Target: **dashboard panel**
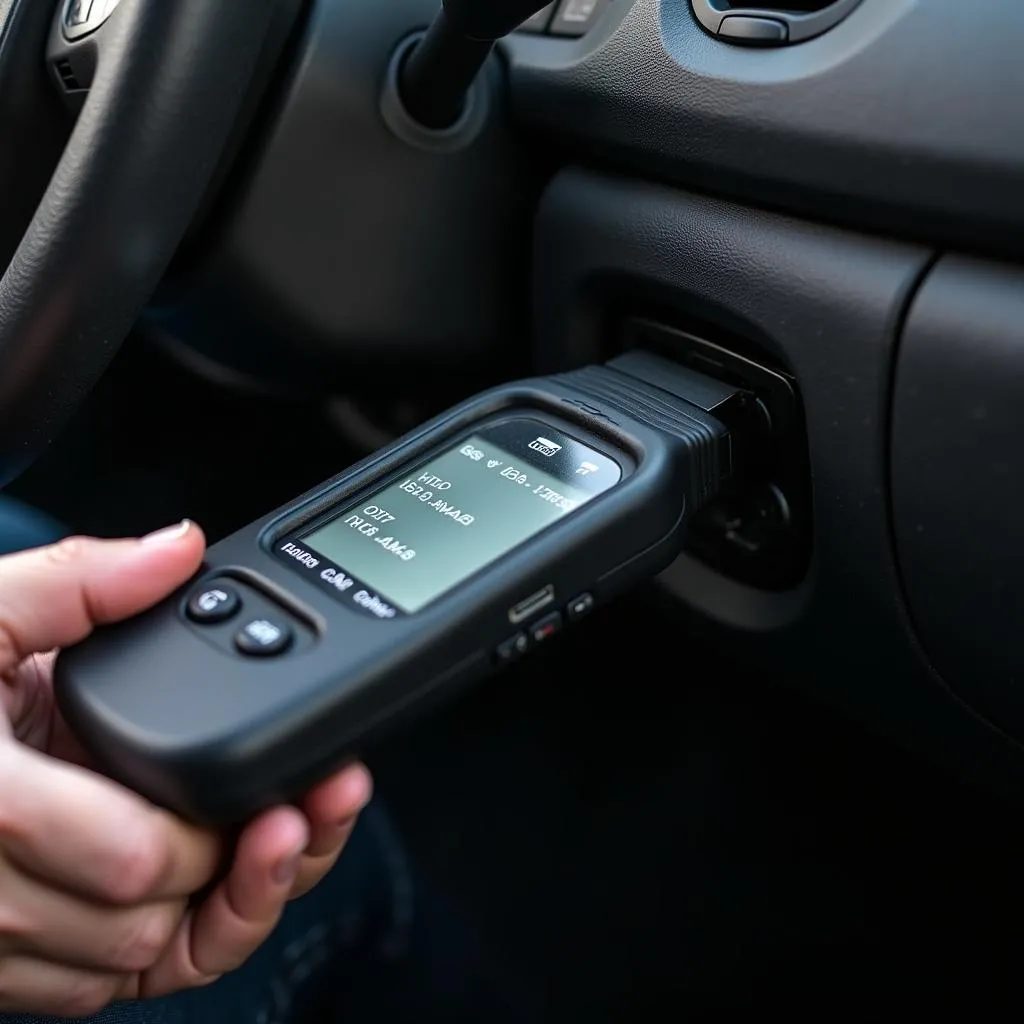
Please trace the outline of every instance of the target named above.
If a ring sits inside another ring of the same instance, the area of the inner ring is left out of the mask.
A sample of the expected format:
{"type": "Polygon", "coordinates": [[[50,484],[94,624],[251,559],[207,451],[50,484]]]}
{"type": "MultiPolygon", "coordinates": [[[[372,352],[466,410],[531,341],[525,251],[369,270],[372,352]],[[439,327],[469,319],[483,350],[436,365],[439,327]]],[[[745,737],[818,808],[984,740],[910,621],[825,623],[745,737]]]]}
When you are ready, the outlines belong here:
{"type": "Polygon", "coordinates": [[[984,17],[962,0],[859,0],[825,33],[787,46],[737,45],[708,33],[687,0],[564,0],[505,42],[482,83],[487,128],[460,145],[431,150],[392,133],[380,102],[393,50],[430,21],[435,0],[314,0],[289,66],[230,182],[232,197],[207,228],[202,251],[170,281],[151,317],[165,336],[277,384],[339,386],[361,395],[414,396],[438,380],[464,398],[484,376],[566,368],[616,354],[626,321],[657,322],[668,337],[696,339],[793,386],[805,437],[808,559],[799,581],[759,587],[690,554],[664,576],[661,588],[695,627],[720,636],[731,652],[787,673],[824,699],[991,785],[1024,790],[1024,717],[1017,694],[1016,604],[997,605],[1016,572],[999,554],[1024,546],[1010,498],[1017,493],[1019,419],[1008,382],[1017,380],[1019,261],[1024,258],[1024,8],[1013,0],[992,0],[984,17]],[[964,454],[971,487],[948,498],[940,441],[964,454]],[[570,32],[552,30],[568,2],[592,12],[570,32]],[[954,408],[960,379],[971,382],[970,402],[935,430],[942,409],[954,408]],[[989,490],[989,515],[973,514],[970,494],[989,490]]]}
{"type": "Polygon", "coordinates": [[[948,255],[940,260],[916,296],[902,336],[894,382],[891,478],[895,537],[909,604],[917,632],[936,668],[969,703],[1013,735],[1024,737],[1024,656],[1020,647],[1024,607],[1021,509],[1024,502],[1024,468],[1020,440],[1024,434],[1024,269],[948,255]]]}
{"type": "MultiPolygon", "coordinates": [[[[976,414],[973,401],[958,408],[949,393],[963,378],[952,366],[934,402],[950,412],[946,428],[936,431],[934,411],[921,418],[892,379],[907,316],[927,317],[934,250],[764,211],[623,175],[570,167],[555,177],[540,207],[535,245],[536,359],[545,372],[600,359],[616,335],[602,328],[627,311],[658,315],[682,330],[725,338],[765,352],[793,374],[803,397],[813,485],[813,556],[802,583],[780,593],[746,586],[684,554],[659,580],[662,591],[685,608],[735,657],[790,677],[821,699],[989,785],[1024,786],[1024,765],[1018,745],[981,713],[994,709],[961,674],[943,675],[932,662],[936,632],[961,653],[998,634],[1000,657],[1018,658],[1007,642],[1016,625],[1011,603],[984,630],[965,637],[977,588],[1006,590],[1015,562],[996,563],[994,549],[1006,543],[1013,506],[998,500],[1019,486],[1020,473],[1001,476],[983,520],[1003,526],[997,541],[979,532],[973,497],[995,458],[1019,467],[1014,431],[982,462],[964,422],[976,414]],[[893,543],[891,483],[898,498],[896,528],[902,542],[907,501],[929,510],[926,557],[893,543]],[[956,433],[966,487],[941,502],[936,491],[953,487],[942,447],[956,433]],[[914,617],[930,608],[944,610],[920,635],[914,617]],[[905,577],[901,555],[918,559],[928,574],[905,577]],[[900,428],[890,482],[890,441],[893,416],[900,428]],[[969,566],[982,550],[991,553],[973,576],[969,566]],[[905,452],[911,433],[928,454],[905,452]],[[923,607],[919,601],[939,579],[945,583],[923,607]]],[[[993,431],[1019,418],[1019,404],[1005,401],[1019,370],[999,389],[980,366],[974,374],[974,395],[992,394],[993,431]]],[[[953,319],[949,347],[968,359],[978,338],[953,319]]],[[[1000,307],[985,322],[1007,325],[1007,309],[1000,307]]]]}
{"type": "Polygon", "coordinates": [[[779,49],[737,48],[709,36],[693,15],[689,0],[615,0],[609,12],[581,42],[517,38],[509,47],[512,91],[517,118],[616,164],[685,184],[821,217],[949,244],[1024,254],[1024,107],[1024,67],[1018,43],[1024,35],[1024,6],[1009,0],[978,5],[957,0],[863,0],[844,20],[819,38],[779,49]]]}

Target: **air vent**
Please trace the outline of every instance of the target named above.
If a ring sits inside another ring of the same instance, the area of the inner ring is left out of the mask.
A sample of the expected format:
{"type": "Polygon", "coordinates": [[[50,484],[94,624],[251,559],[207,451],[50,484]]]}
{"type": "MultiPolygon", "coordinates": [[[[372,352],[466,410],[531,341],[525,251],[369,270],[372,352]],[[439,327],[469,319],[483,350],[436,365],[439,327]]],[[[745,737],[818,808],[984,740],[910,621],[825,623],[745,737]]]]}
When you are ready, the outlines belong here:
{"type": "Polygon", "coordinates": [[[753,0],[747,3],[733,3],[732,0],[727,0],[727,2],[717,5],[724,8],[730,7],[735,8],[741,7],[753,9],[768,10],[779,10],[791,13],[811,13],[821,11],[834,5],[837,0],[786,0],[786,2],[766,2],[766,0],[753,0]]]}
{"type": "Polygon", "coordinates": [[[55,69],[62,85],[66,91],[70,92],[79,91],[81,86],[69,60],[65,59],[60,59],[55,64],[55,69]]]}
{"type": "Polygon", "coordinates": [[[773,3],[766,0],[691,0],[691,6],[698,21],[706,31],[727,43],[751,46],[784,46],[812,39],[834,27],[856,8],[862,0],[777,0],[773,3]]]}

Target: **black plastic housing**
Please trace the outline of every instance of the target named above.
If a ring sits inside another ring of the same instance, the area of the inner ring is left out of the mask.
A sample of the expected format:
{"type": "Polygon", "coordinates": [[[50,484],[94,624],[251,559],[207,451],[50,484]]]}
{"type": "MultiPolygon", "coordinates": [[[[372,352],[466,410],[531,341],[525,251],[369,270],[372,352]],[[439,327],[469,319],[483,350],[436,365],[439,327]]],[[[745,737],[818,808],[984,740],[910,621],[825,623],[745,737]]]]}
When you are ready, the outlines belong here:
{"type": "MultiPolygon", "coordinates": [[[[193,583],[149,613],[101,632],[60,656],[56,670],[57,697],[68,723],[106,772],[155,801],[203,823],[239,822],[266,806],[293,798],[353,755],[372,737],[411,708],[486,673],[494,663],[492,651],[519,628],[510,621],[510,608],[537,591],[551,585],[561,607],[584,592],[599,601],[660,571],[678,554],[687,517],[713,494],[731,467],[730,436],[718,420],[675,395],[629,375],[630,356],[615,369],[599,367],[502,386],[459,405],[297,501],[212,546],[200,578],[232,577],[276,600],[316,638],[280,659],[248,659],[216,649],[182,615],[182,604],[193,583]],[[496,417],[518,411],[546,421],[620,463],[624,475],[617,485],[558,521],[412,615],[381,621],[358,615],[272,554],[269,548],[335,506],[340,506],[496,417]]],[[[666,380],[676,387],[671,363],[660,362],[666,380]]]]}
{"type": "Polygon", "coordinates": [[[482,68],[495,42],[507,35],[543,8],[548,0],[445,0],[423,38],[409,56],[401,70],[401,94],[407,111],[416,121],[430,129],[443,130],[455,125],[463,111],[470,86],[482,68]]]}
{"type": "Polygon", "coordinates": [[[791,45],[812,39],[833,28],[852,12],[862,0],[826,0],[820,3],[809,0],[780,0],[776,3],[748,2],[737,0],[690,0],[694,15],[703,28],[722,41],[744,45],[791,45]],[[778,33],[757,31],[758,27],[764,27],[777,25],[778,33]]]}
{"type": "Polygon", "coordinates": [[[1024,739],[1024,656],[1020,639],[1024,608],[1021,509],[1024,504],[1021,440],[1024,433],[1024,351],[1021,325],[1024,320],[1024,271],[1020,267],[945,255],[920,289],[909,312],[896,367],[892,412],[891,463],[893,526],[904,589],[916,632],[931,662],[961,699],[1017,741],[1024,739]]]}

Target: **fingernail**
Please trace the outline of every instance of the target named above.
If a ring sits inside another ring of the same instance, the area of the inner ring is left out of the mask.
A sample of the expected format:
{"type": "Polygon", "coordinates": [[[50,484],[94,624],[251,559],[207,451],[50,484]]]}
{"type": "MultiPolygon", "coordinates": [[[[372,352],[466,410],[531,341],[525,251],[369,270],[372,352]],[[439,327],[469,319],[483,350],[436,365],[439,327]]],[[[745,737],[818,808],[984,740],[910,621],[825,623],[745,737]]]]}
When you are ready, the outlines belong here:
{"type": "Polygon", "coordinates": [[[371,801],[373,796],[373,779],[368,769],[363,764],[357,764],[352,768],[359,778],[359,783],[363,790],[358,803],[355,813],[357,814],[367,807],[371,801]]]}
{"type": "Polygon", "coordinates": [[[367,795],[353,810],[349,811],[341,818],[334,821],[333,826],[337,831],[341,832],[352,829],[358,820],[360,815],[366,808],[370,802],[371,796],[367,795]]]}
{"type": "Polygon", "coordinates": [[[373,797],[372,787],[369,786],[364,796],[360,802],[356,810],[356,815],[357,815],[366,809],[371,802],[373,797]]]}
{"type": "Polygon", "coordinates": [[[283,886],[292,884],[297,876],[301,861],[302,854],[301,851],[285,858],[277,864],[273,872],[273,879],[276,884],[283,886]]]}
{"type": "Polygon", "coordinates": [[[173,526],[161,529],[142,538],[141,543],[146,544],[160,544],[173,542],[179,540],[187,534],[192,526],[191,520],[186,519],[181,522],[173,526]]]}

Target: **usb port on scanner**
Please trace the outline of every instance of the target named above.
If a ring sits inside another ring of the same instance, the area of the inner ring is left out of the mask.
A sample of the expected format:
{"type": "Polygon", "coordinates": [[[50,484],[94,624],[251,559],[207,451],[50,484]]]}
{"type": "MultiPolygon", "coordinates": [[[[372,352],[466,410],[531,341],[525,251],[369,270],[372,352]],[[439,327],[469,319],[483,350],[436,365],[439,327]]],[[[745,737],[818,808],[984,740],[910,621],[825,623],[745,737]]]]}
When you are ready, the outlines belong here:
{"type": "Polygon", "coordinates": [[[512,623],[517,624],[529,618],[553,602],[555,597],[555,591],[553,585],[548,585],[512,607],[509,612],[509,618],[512,623]]]}

